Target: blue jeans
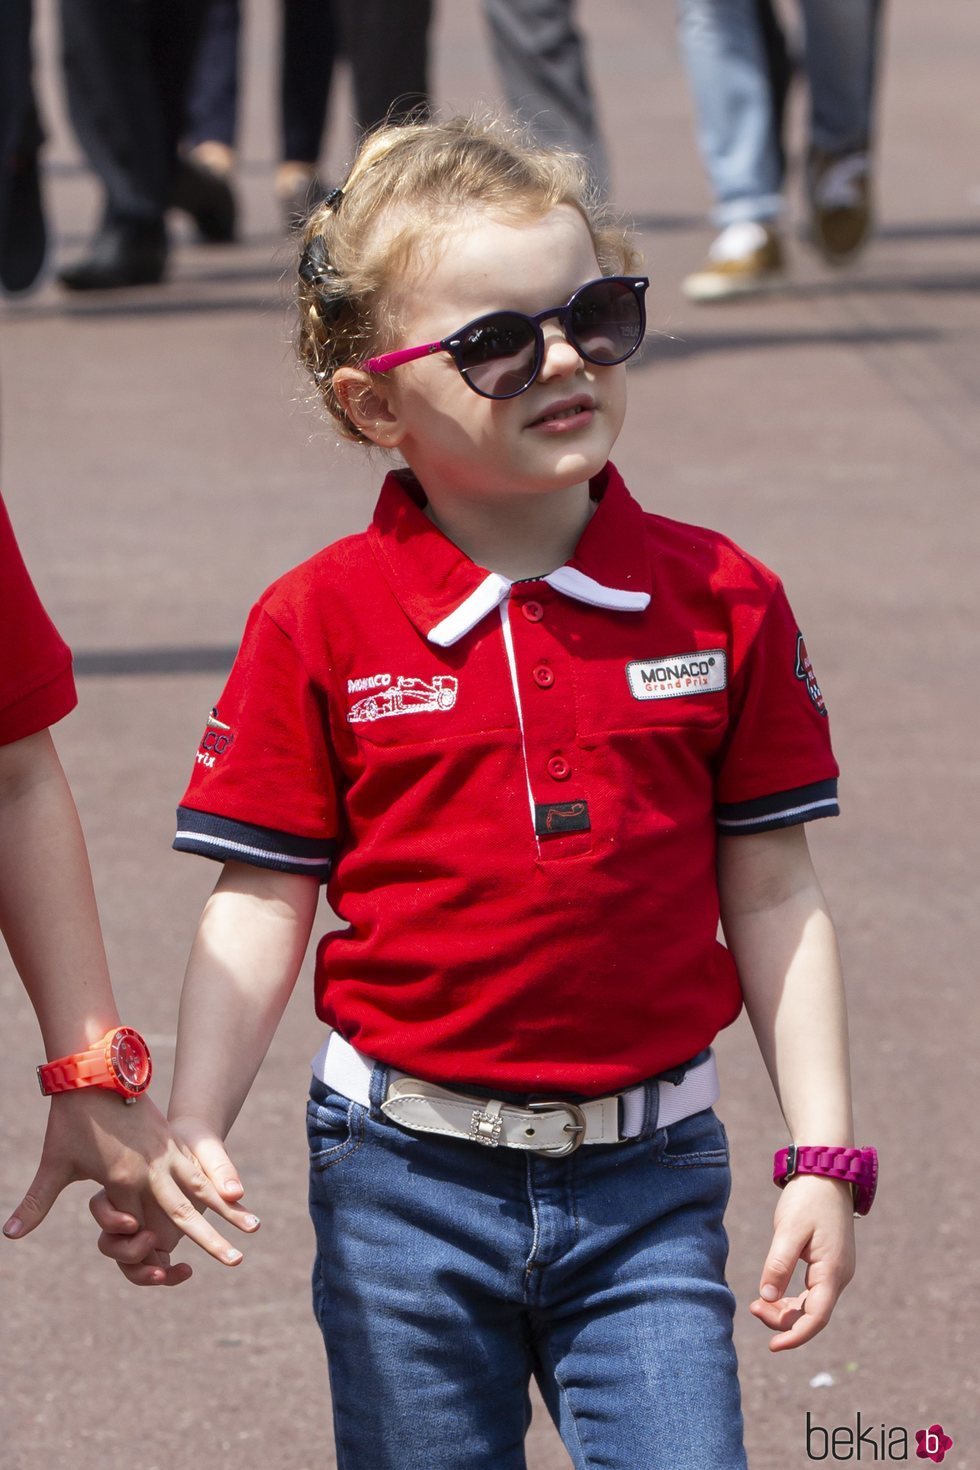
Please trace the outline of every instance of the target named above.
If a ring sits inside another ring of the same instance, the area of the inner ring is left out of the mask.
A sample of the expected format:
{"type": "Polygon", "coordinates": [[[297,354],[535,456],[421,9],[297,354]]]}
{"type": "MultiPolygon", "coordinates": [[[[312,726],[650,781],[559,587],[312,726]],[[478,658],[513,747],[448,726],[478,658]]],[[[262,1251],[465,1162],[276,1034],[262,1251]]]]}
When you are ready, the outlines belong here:
{"type": "Polygon", "coordinates": [[[402,1130],[380,1112],[388,1071],[375,1067],[369,1109],[313,1083],[308,1110],[312,1213],[318,1243],[313,1275],[314,1306],[328,1351],[338,1470],[523,1470],[532,1373],[577,1470],[745,1470],[740,1402],[732,1335],[733,1297],[723,1278],[728,1244],[722,1221],[730,1185],[726,1133],[711,1109],[661,1130],[656,1127],[657,1088],[649,1086],[646,1124],[640,1137],[620,1145],[588,1146],[560,1160],[402,1130]]]}
{"type": "MultiPolygon", "coordinates": [[[[714,219],[721,227],[739,220],[770,220],[780,213],[782,172],[768,68],[756,0],[677,0],[681,43],[695,99],[700,149],[715,199],[714,219]]],[[[804,63],[810,94],[810,142],[831,155],[866,149],[870,140],[878,0],[801,0],[805,27],[804,63]]]]}

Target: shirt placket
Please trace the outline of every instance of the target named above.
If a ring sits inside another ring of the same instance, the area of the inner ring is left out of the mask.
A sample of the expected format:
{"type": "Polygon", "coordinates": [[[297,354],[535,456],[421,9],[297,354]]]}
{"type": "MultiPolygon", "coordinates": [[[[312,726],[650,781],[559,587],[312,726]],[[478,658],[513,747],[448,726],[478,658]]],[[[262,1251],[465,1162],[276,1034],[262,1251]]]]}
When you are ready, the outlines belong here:
{"type": "Polygon", "coordinates": [[[588,790],[579,747],[574,689],[569,653],[558,636],[558,625],[564,611],[560,597],[534,583],[529,588],[515,587],[500,608],[506,653],[520,729],[528,799],[528,821],[534,833],[539,857],[549,861],[590,851],[592,844],[588,790]]]}

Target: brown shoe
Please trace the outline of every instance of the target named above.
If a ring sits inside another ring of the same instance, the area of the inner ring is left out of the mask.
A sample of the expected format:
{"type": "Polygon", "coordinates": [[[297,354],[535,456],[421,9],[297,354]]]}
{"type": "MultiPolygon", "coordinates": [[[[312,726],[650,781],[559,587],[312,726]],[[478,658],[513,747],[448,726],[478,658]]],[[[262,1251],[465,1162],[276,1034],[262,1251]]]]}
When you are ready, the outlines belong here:
{"type": "Polygon", "coordinates": [[[682,290],[687,299],[701,304],[721,301],[763,292],[781,280],[784,268],[783,252],[778,234],[771,225],[758,221],[739,221],[726,227],[710,247],[706,263],[700,270],[686,277],[682,283],[682,290]]]}
{"type": "Polygon", "coordinates": [[[867,152],[857,151],[839,155],[831,155],[811,146],[807,158],[806,180],[811,212],[811,240],[828,264],[845,264],[854,259],[868,241],[873,221],[870,162],[867,152]]]}

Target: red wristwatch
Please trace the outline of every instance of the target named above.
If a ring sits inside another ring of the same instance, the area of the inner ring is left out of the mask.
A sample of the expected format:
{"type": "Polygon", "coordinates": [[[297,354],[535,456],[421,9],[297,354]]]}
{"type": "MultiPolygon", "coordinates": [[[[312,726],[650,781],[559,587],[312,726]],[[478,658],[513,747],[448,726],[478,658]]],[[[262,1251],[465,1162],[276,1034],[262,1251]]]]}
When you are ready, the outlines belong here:
{"type": "Polygon", "coordinates": [[[855,1215],[868,1215],[876,1193],[878,1170],[878,1157],[875,1148],[851,1148],[839,1146],[814,1146],[792,1145],[776,1152],[774,1156],[773,1180],[781,1189],[795,1174],[813,1174],[840,1179],[851,1184],[855,1215]]]}
{"type": "Polygon", "coordinates": [[[143,1037],[131,1027],[116,1027],[88,1049],[38,1066],[37,1073],[42,1094],[47,1095],[87,1087],[98,1087],[113,1090],[121,1095],[127,1103],[134,1102],[148,1087],[153,1072],[149,1049],[143,1037]]]}

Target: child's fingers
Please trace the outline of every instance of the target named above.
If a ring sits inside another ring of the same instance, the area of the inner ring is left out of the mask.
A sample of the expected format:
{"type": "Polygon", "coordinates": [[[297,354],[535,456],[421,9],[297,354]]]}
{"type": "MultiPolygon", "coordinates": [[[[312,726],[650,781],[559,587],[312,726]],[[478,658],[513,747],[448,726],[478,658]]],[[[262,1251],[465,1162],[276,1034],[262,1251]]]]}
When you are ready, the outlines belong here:
{"type": "Polygon", "coordinates": [[[770,1351],[777,1352],[798,1347],[815,1337],[829,1322],[839,1292],[828,1282],[816,1284],[805,1292],[802,1312],[769,1342],[770,1351]]]}
{"type": "Polygon", "coordinates": [[[788,1289],[805,1241],[794,1235],[778,1229],[773,1238],[760,1280],[760,1297],[765,1301],[774,1303],[783,1299],[788,1289]]]}
{"type": "Polygon", "coordinates": [[[774,1302],[768,1302],[758,1298],[750,1304],[749,1311],[773,1331],[787,1331],[803,1313],[806,1292],[794,1298],[784,1298],[774,1302]]]}
{"type": "MultiPolygon", "coordinates": [[[[221,1187],[226,1191],[225,1197],[219,1191],[219,1187],[199,1159],[182,1154],[173,1165],[173,1175],[184,1194],[202,1209],[210,1209],[240,1230],[250,1233],[258,1228],[259,1221],[257,1216],[243,1208],[234,1200],[227,1197],[227,1192],[233,1190],[230,1181],[226,1180],[221,1187]]],[[[239,1195],[244,1192],[236,1174],[236,1184],[239,1195]]],[[[162,1205],[160,1187],[155,1187],[155,1194],[162,1205]]],[[[167,1188],[164,1181],[162,1187],[167,1188]]]]}
{"type": "Polygon", "coordinates": [[[180,1120],[180,1135],[182,1140],[190,1149],[221,1198],[230,1202],[238,1201],[245,1192],[237,1170],[228,1155],[220,1138],[193,1120],[180,1120]]]}
{"type": "MultiPolygon", "coordinates": [[[[238,1265],[243,1258],[243,1253],[222,1237],[199,1212],[170,1175],[160,1175],[155,1182],[154,1194],[157,1205],[169,1219],[175,1228],[224,1265],[238,1265]]],[[[247,1215],[248,1224],[243,1224],[242,1228],[254,1230],[259,1223],[256,1217],[247,1215]]]]}

